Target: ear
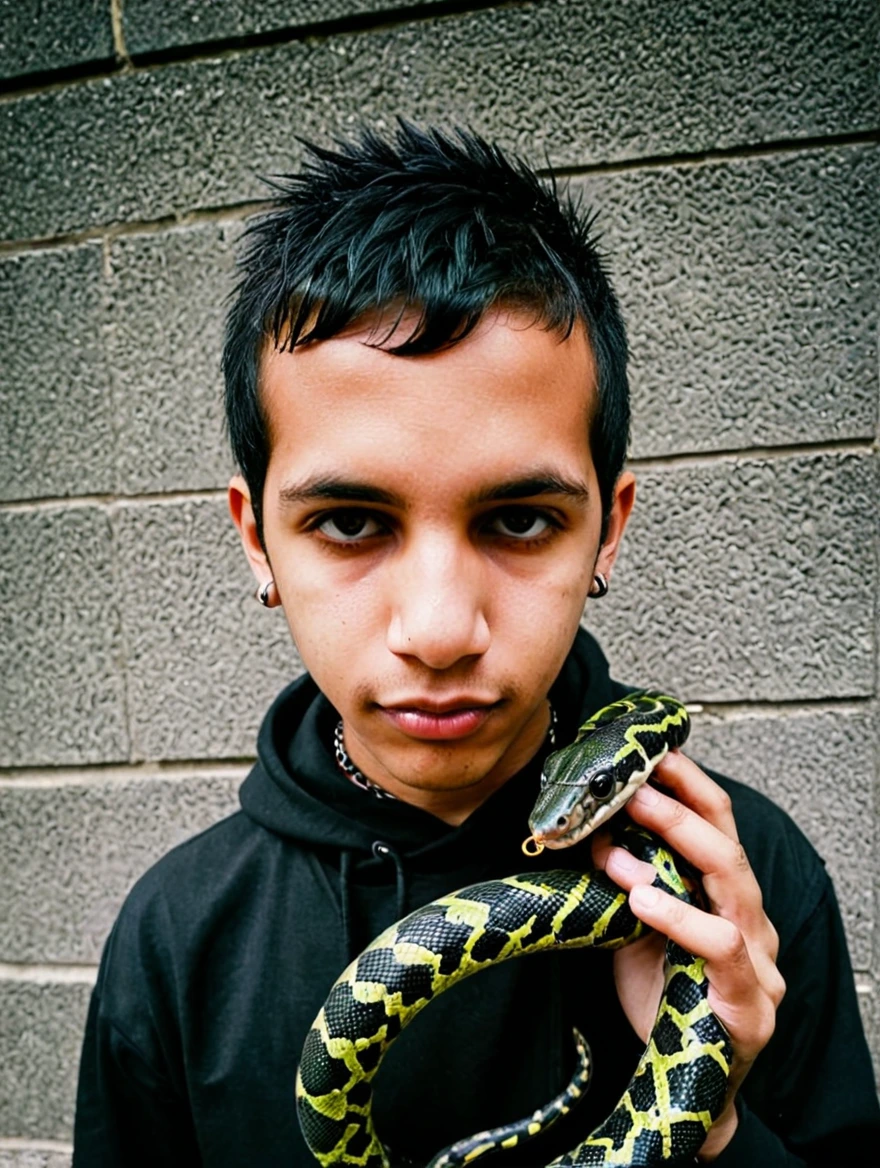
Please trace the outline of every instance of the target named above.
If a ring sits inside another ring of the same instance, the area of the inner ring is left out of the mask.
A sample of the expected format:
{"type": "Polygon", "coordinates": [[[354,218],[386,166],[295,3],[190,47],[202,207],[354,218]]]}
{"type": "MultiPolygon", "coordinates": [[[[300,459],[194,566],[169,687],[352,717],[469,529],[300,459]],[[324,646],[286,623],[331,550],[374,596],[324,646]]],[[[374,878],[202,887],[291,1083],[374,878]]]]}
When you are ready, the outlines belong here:
{"type": "Polygon", "coordinates": [[[618,553],[621,541],[635,501],[636,491],[636,477],[627,470],[620,475],[615,486],[611,510],[609,515],[605,539],[599,550],[594,570],[609,579],[618,553]]]}
{"type": "Polygon", "coordinates": [[[246,482],[242,476],[236,475],[231,479],[228,489],[228,504],[231,517],[239,532],[244,550],[258,586],[258,591],[268,584],[272,585],[267,589],[268,607],[273,607],[280,603],[277,587],[273,581],[273,572],[267,555],[260,540],[254,515],[250,492],[246,482]]]}

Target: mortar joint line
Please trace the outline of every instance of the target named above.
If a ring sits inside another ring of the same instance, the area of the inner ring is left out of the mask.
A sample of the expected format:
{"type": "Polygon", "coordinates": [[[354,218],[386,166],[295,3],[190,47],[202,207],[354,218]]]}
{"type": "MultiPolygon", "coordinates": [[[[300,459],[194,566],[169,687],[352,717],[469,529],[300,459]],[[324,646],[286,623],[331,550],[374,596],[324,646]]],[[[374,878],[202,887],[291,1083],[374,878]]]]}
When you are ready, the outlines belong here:
{"type": "Polygon", "coordinates": [[[117,60],[124,68],[123,72],[129,72],[135,70],[131,57],[128,52],[125,42],[122,6],[122,0],[110,0],[110,13],[114,48],[117,60]]]}
{"type": "Polygon", "coordinates": [[[607,174],[612,175],[637,170],[652,170],[666,168],[688,168],[798,153],[807,153],[853,146],[876,144],[880,139],[880,126],[861,130],[793,138],[772,139],[764,142],[739,143],[729,146],[656,154],[616,160],[605,160],[577,165],[538,168],[538,173],[545,177],[552,175],[559,179],[568,180],[607,174]]]}
{"type": "Polygon", "coordinates": [[[150,72],[171,65],[188,64],[232,58],[263,49],[282,48],[287,45],[381,31],[400,25],[421,24],[456,16],[464,17],[487,9],[500,10],[526,6],[533,0],[440,0],[432,4],[412,3],[373,11],[355,12],[341,17],[283,26],[277,28],[202,41],[184,42],[156,50],[131,53],[125,43],[122,0],[106,0],[109,4],[113,45],[113,60],[103,63],[81,62],[71,68],[50,69],[8,79],[0,78],[0,103],[65,88],[71,85],[102,81],[123,74],[150,72]]]}
{"type": "MultiPolygon", "coordinates": [[[[237,780],[244,777],[256,760],[252,754],[231,757],[175,759],[116,760],[115,762],[27,766],[0,766],[0,788],[7,790],[40,786],[82,785],[105,782],[172,781],[200,777],[237,780]]],[[[751,700],[732,700],[693,699],[700,708],[697,717],[705,715],[725,718],[747,716],[816,714],[826,712],[832,714],[870,712],[876,703],[875,694],[806,698],[751,700]]]]}
{"type": "Polygon", "coordinates": [[[73,1145],[63,1141],[37,1137],[33,1138],[23,1137],[8,1137],[0,1136],[0,1151],[46,1152],[71,1155],[73,1151],[73,1145]]]}
{"type": "Polygon", "coordinates": [[[256,760],[255,756],[245,755],[225,758],[121,760],[105,763],[94,763],[24,766],[0,766],[0,787],[8,790],[17,787],[79,785],[95,782],[179,781],[183,779],[199,777],[224,780],[244,778],[256,760]]]}
{"type": "Polygon", "coordinates": [[[79,984],[93,984],[97,981],[98,965],[90,963],[62,962],[7,962],[0,960],[0,981],[26,983],[38,985],[79,984]]]}
{"type": "Polygon", "coordinates": [[[875,438],[866,436],[862,438],[833,439],[817,442],[796,442],[771,446],[750,446],[723,448],[715,450],[697,450],[631,457],[626,461],[629,467],[638,470],[650,470],[669,467],[686,466],[745,460],[775,459],[794,456],[804,457],[837,453],[867,454],[878,450],[878,444],[875,438]]]}
{"type": "MultiPolygon", "coordinates": [[[[614,161],[599,161],[582,165],[538,168],[538,173],[546,178],[550,175],[562,180],[574,180],[599,175],[668,168],[689,168],[801,152],[806,153],[880,141],[880,129],[863,132],[806,139],[790,139],[767,143],[741,144],[727,148],[691,153],[648,155],[614,161]]],[[[111,241],[124,237],[198,226],[205,223],[235,223],[251,215],[271,210],[275,205],[273,199],[254,199],[219,207],[209,207],[169,212],[154,219],[109,222],[53,235],[0,241],[0,258],[39,250],[81,245],[97,239],[111,241]]]]}
{"type": "MultiPolygon", "coordinates": [[[[744,461],[756,461],[840,454],[869,454],[878,450],[878,444],[874,438],[845,439],[814,443],[805,442],[773,447],[748,447],[674,453],[628,459],[628,466],[638,471],[646,471],[744,461]]],[[[172,505],[180,503],[225,500],[227,492],[226,486],[189,489],[181,488],[130,493],[96,492],[91,494],[0,500],[0,513],[31,512],[69,507],[98,506],[114,511],[129,505],[172,505]]]]}
{"type": "Polygon", "coordinates": [[[39,251],[81,246],[97,241],[111,248],[115,241],[129,237],[170,232],[215,223],[220,225],[237,223],[251,215],[271,210],[275,204],[270,200],[263,199],[242,202],[223,207],[212,207],[173,212],[153,220],[117,221],[53,235],[22,240],[0,240],[0,259],[39,251]]]}
{"type": "Polygon", "coordinates": [[[704,715],[725,717],[738,715],[793,714],[808,713],[812,715],[825,711],[837,714],[871,709],[876,701],[876,692],[865,694],[847,694],[840,696],[800,697],[767,699],[718,699],[694,697],[692,704],[698,707],[697,716],[704,715]]]}

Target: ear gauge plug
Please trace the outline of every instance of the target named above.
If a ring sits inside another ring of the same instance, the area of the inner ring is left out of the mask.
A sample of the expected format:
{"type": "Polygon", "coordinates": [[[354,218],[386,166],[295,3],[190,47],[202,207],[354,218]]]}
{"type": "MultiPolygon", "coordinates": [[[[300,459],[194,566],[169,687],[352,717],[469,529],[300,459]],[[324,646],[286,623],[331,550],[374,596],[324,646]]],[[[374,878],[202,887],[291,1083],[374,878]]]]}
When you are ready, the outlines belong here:
{"type": "Polygon", "coordinates": [[[608,580],[603,574],[597,573],[594,577],[592,585],[589,591],[589,597],[596,599],[603,597],[608,593],[609,587],[608,580]]]}

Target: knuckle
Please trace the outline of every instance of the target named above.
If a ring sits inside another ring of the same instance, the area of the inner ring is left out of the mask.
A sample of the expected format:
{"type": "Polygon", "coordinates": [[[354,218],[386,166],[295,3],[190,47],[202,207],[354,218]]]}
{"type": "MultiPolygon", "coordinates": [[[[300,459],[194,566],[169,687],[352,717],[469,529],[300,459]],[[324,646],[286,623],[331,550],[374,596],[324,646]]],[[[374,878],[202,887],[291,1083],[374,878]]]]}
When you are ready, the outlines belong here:
{"type": "Polygon", "coordinates": [[[786,993],[787,987],[785,980],[778,970],[774,966],[773,975],[770,980],[770,985],[767,989],[775,1008],[778,1007],[782,1001],[786,993]]]}
{"type": "Polygon", "coordinates": [[[680,802],[674,799],[670,799],[666,814],[666,820],[668,825],[673,827],[679,825],[692,813],[680,802]]]}
{"type": "Polygon", "coordinates": [[[750,871],[751,867],[749,859],[744,847],[739,841],[734,843],[733,858],[733,865],[739,872],[750,871]]]}
{"type": "Polygon", "coordinates": [[[715,809],[718,814],[724,815],[732,813],[732,800],[729,794],[722,788],[717,785],[715,799],[715,809]]]}
{"type": "Polygon", "coordinates": [[[739,965],[749,958],[743,936],[739,928],[731,922],[725,921],[722,927],[719,942],[719,950],[721,958],[726,962],[732,965],[739,965]]]}
{"type": "Polygon", "coordinates": [[[772,922],[767,919],[768,941],[768,949],[773,960],[775,961],[778,955],[779,949],[779,934],[772,922]]]}

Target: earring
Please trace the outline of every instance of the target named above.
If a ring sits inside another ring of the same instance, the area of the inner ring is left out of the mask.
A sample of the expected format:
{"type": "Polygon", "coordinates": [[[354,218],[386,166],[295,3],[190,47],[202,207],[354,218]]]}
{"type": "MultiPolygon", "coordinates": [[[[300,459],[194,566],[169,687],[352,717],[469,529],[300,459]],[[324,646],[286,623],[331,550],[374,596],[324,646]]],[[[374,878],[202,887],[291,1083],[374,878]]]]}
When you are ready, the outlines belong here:
{"type": "Polygon", "coordinates": [[[607,578],[602,573],[597,573],[594,577],[593,583],[589,591],[589,597],[596,599],[603,597],[607,594],[609,587],[607,578]]]}
{"type": "Polygon", "coordinates": [[[262,605],[267,608],[270,607],[269,596],[269,589],[274,585],[274,579],[271,578],[258,588],[256,592],[256,596],[260,603],[262,605]]]}

